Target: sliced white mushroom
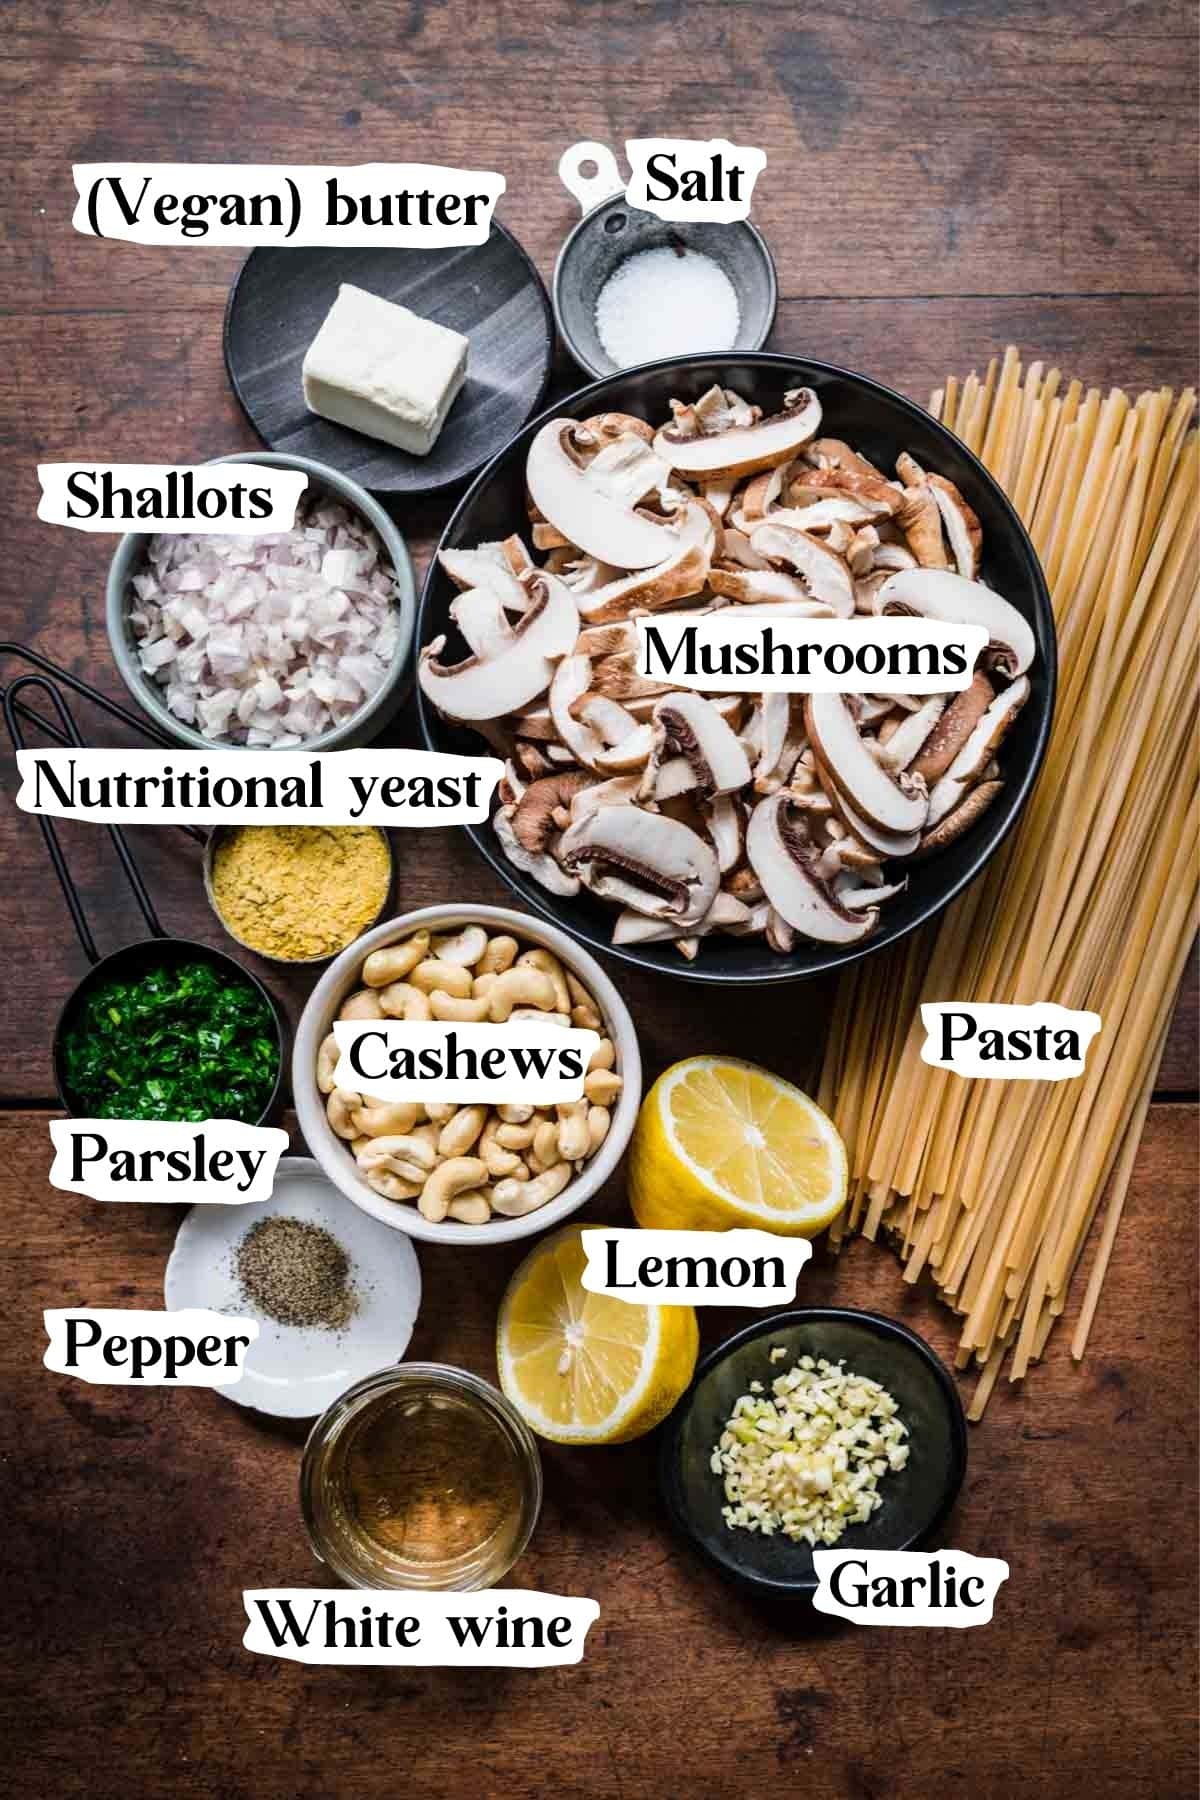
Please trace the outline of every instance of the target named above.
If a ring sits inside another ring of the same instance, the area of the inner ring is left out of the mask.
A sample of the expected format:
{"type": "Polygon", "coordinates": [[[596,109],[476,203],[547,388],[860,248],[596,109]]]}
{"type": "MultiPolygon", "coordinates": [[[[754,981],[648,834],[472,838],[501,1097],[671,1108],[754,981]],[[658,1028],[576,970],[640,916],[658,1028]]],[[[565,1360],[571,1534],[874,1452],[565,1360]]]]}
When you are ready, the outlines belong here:
{"type": "Polygon", "coordinates": [[[791,715],[791,697],[784,691],[765,692],[761,699],[760,751],[753,770],[753,777],[757,781],[768,776],[780,759],[788,732],[791,715]]]}
{"type": "Polygon", "coordinates": [[[506,616],[502,599],[495,588],[476,587],[462,591],[450,605],[450,614],[472,655],[485,659],[496,656],[508,648],[513,634],[513,627],[506,616]]]}
{"type": "Polygon", "coordinates": [[[837,616],[848,617],[854,613],[854,586],[849,570],[844,561],[816,539],[801,531],[768,521],[751,531],[750,539],[753,549],[769,559],[786,563],[800,576],[809,598],[829,606],[837,616]]]}
{"type": "Polygon", "coordinates": [[[816,873],[816,853],[803,815],[793,812],[787,795],[782,792],[760,801],[752,812],[747,833],[747,857],[773,909],[786,925],[818,941],[845,944],[856,942],[873,930],[878,920],[877,909],[853,912],[842,905],[816,873]]]}
{"type": "Polygon", "coordinates": [[[633,730],[617,742],[601,750],[596,757],[595,766],[602,773],[616,775],[641,770],[648,762],[653,753],[655,740],[653,728],[649,723],[634,723],[633,730]]]}
{"type": "Polygon", "coordinates": [[[655,917],[667,917],[684,928],[695,925],[706,914],[718,889],[720,873],[715,849],[688,826],[659,812],[651,812],[636,806],[603,806],[567,830],[557,850],[563,868],[572,876],[578,876],[592,892],[655,917]]]}
{"type": "Polygon", "coordinates": [[[733,792],[748,784],[752,776],[746,753],[730,726],[707,697],[692,691],[677,691],[665,697],[655,706],[654,721],[657,745],[642,788],[647,796],[655,791],[658,768],[663,761],[681,755],[693,771],[695,791],[702,799],[733,792]]]}
{"type": "Polygon", "coordinates": [[[684,756],[675,756],[656,767],[653,798],[658,803],[696,790],[697,778],[694,769],[684,756]]]}
{"type": "Polygon", "coordinates": [[[924,783],[903,773],[898,779],[882,766],[863,739],[842,694],[809,694],[805,700],[805,725],[822,773],[866,821],[883,831],[902,834],[920,830],[928,813],[928,797],[924,783]]]}
{"type": "Polygon", "coordinates": [[[659,494],[669,486],[671,469],[641,436],[631,433],[624,433],[606,444],[587,464],[587,474],[590,485],[603,496],[631,509],[650,496],[659,494]]]}
{"type": "MultiPolygon", "coordinates": [[[[457,547],[440,550],[437,559],[455,585],[462,590],[485,589],[492,592],[511,610],[522,612],[529,606],[529,597],[511,561],[517,547],[524,549],[518,538],[502,542],[484,542],[472,548],[457,547]]],[[[525,567],[531,566],[526,555],[525,567]]]]}
{"type": "Polygon", "coordinates": [[[439,637],[422,651],[417,675],[426,698],[445,716],[465,721],[491,720],[529,703],[546,690],[553,675],[555,661],[572,650],[578,630],[578,615],[573,597],[560,580],[543,572],[530,580],[530,592],[533,602],[498,652],[487,656],[474,655],[455,665],[443,665],[438,659],[446,638],[439,637]]]}
{"type": "Polygon", "coordinates": [[[838,878],[834,885],[836,895],[841,905],[853,912],[877,906],[905,891],[907,884],[907,876],[898,882],[856,885],[854,876],[847,874],[838,878]]]}
{"type": "Polygon", "coordinates": [[[569,450],[568,443],[575,421],[558,417],[542,427],[532,442],[526,464],[526,483],[534,505],[564,539],[590,555],[622,569],[641,569],[668,560],[679,546],[672,527],[630,507],[592,483],[589,470],[569,450]]]}
{"type": "Polygon", "coordinates": [[[681,476],[711,481],[729,476],[739,477],[774,467],[792,459],[820,426],[821,406],[812,390],[802,389],[786,395],[784,410],[774,417],[695,437],[684,437],[678,433],[678,422],[658,432],[654,441],[655,452],[681,476]]]}
{"type": "Polygon", "coordinates": [[[719,867],[723,876],[733,869],[741,859],[744,846],[744,827],[743,812],[739,801],[731,794],[724,794],[716,797],[707,804],[704,810],[709,833],[717,853],[719,867]]]}
{"type": "Polygon", "coordinates": [[[1012,678],[1026,673],[1036,654],[1036,640],[1031,626],[1010,602],[980,582],[970,581],[951,571],[924,568],[897,572],[889,578],[878,598],[881,612],[904,612],[957,624],[980,625],[987,630],[990,642],[985,657],[1012,678]]]}
{"type": "Polygon", "coordinates": [[[695,925],[687,928],[681,927],[677,922],[649,917],[630,908],[622,909],[614,926],[612,941],[618,945],[664,941],[674,941],[682,948],[684,944],[717,930],[738,932],[746,929],[752,918],[751,910],[732,895],[719,891],[706,915],[695,925]]]}
{"type": "Polygon", "coordinates": [[[592,666],[590,658],[577,653],[562,657],[556,668],[550,685],[548,699],[550,714],[560,741],[571,753],[574,759],[589,768],[596,768],[596,758],[605,748],[604,739],[587,723],[575,717],[571,710],[573,704],[587,694],[591,684],[592,666]]]}

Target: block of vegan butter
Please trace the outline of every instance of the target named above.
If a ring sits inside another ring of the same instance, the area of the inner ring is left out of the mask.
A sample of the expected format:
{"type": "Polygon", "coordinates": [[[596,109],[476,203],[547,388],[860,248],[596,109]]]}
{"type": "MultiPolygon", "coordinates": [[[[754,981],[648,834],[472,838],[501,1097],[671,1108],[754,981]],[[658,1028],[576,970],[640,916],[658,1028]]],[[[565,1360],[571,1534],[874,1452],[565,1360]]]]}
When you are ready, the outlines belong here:
{"type": "Polygon", "coordinates": [[[469,339],[404,307],[349,284],[343,284],[303,361],[303,386],[306,405],[317,414],[418,456],[427,454],[436,441],[450,407],[466,379],[469,339]]]}

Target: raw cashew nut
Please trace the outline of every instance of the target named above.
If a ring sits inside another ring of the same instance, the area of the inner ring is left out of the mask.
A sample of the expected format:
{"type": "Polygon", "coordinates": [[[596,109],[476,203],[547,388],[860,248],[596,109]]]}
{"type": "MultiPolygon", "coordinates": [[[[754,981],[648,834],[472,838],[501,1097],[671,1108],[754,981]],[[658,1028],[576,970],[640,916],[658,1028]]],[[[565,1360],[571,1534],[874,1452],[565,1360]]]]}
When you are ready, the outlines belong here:
{"type": "Polygon", "coordinates": [[[591,1007],[595,1004],[591,995],[578,978],[569,970],[564,970],[568,990],[572,1004],[591,1007]]]}
{"type": "Polygon", "coordinates": [[[535,1109],[531,1104],[521,1103],[502,1103],[497,1106],[497,1112],[500,1119],[503,1123],[513,1125],[521,1125],[525,1124],[534,1118],[535,1109]]]}
{"type": "Polygon", "coordinates": [[[497,1179],[512,1175],[521,1160],[513,1151],[504,1149],[495,1138],[498,1124],[494,1117],[489,1117],[484,1127],[478,1143],[478,1153],[487,1166],[490,1176],[497,1179]]]}
{"type": "Polygon", "coordinates": [[[588,1100],[598,1105],[607,1106],[613,1102],[621,1091],[623,1084],[622,1078],[613,1072],[605,1069],[597,1069],[585,1075],[584,1092],[588,1100]]]}
{"type": "Polygon", "coordinates": [[[483,1105],[468,1105],[463,1107],[442,1128],[437,1145],[438,1154],[444,1158],[463,1157],[474,1146],[487,1120],[488,1108],[483,1105]]]}
{"type": "Polygon", "coordinates": [[[514,1008],[510,1016],[512,1021],[533,1020],[543,1024],[551,1024],[569,1029],[570,1020],[567,1014],[556,1011],[542,1011],[536,1007],[523,1006],[514,1008]]]}
{"type": "Polygon", "coordinates": [[[419,1113],[418,1104],[410,1102],[388,1102],[369,1098],[360,1103],[353,1115],[353,1123],[362,1134],[371,1138],[408,1133],[416,1123],[419,1113]]]}
{"type": "Polygon", "coordinates": [[[559,1127],[551,1121],[544,1120],[536,1127],[532,1147],[532,1159],[536,1167],[541,1170],[549,1169],[564,1155],[559,1146],[559,1127]]]}
{"type": "Polygon", "coordinates": [[[460,998],[469,998],[472,990],[472,975],[470,970],[460,964],[431,958],[418,963],[411,973],[412,985],[430,993],[439,989],[460,998]]]}
{"type": "Polygon", "coordinates": [[[493,971],[474,975],[472,990],[474,997],[480,997],[487,994],[498,978],[498,973],[493,971]]]}
{"type": "Polygon", "coordinates": [[[359,1166],[365,1170],[382,1166],[410,1181],[423,1182],[437,1162],[437,1151],[422,1139],[409,1135],[394,1135],[372,1139],[368,1147],[358,1158],[359,1166]]]}
{"type": "Polygon", "coordinates": [[[452,1118],[457,1109],[454,1103],[440,1102],[426,1102],[425,1111],[428,1120],[439,1125],[452,1118]]]}
{"type": "Polygon", "coordinates": [[[446,1218],[451,1200],[459,1195],[484,1185],[488,1177],[487,1167],[479,1158],[464,1156],[447,1160],[434,1169],[426,1181],[419,1198],[418,1204],[421,1215],[431,1222],[440,1222],[446,1218]]]}
{"type": "Polygon", "coordinates": [[[588,1108],[587,1118],[588,1138],[589,1143],[588,1154],[593,1154],[597,1151],[607,1135],[611,1120],[611,1115],[607,1106],[593,1105],[588,1108]]]}
{"type": "Polygon", "coordinates": [[[615,1046],[609,1038],[603,1038],[589,1061],[587,1073],[599,1070],[613,1070],[615,1063],[615,1046]]]}
{"type": "Polygon", "coordinates": [[[318,1054],[316,1079],[319,1091],[327,1095],[333,1092],[335,1085],[333,1076],[340,1054],[334,1035],[330,1033],[322,1042],[318,1054]]]}
{"type": "Polygon", "coordinates": [[[517,940],[508,935],[498,935],[490,940],[477,966],[477,975],[502,973],[512,966],[516,959],[519,947],[517,940]]]}
{"type": "Polygon", "coordinates": [[[496,1128],[495,1141],[507,1150],[524,1151],[532,1145],[537,1125],[532,1119],[526,1123],[521,1124],[509,1123],[502,1123],[496,1128]]]}
{"type": "Polygon", "coordinates": [[[400,1201],[415,1199],[421,1191],[421,1184],[408,1181],[392,1172],[385,1169],[373,1169],[364,1173],[364,1179],[372,1190],[391,1200],[400,1201]]]}
{"type": "Polygon", "coordinates": [[[514,966],[500,975],[488,992],[489,1016],[494,1023],[507,1022],[515,1005],[526,1005],[535,1007],[542,1011],[554,1010],[555,994],[554,985],[550,977],[542,971],[529,967],[514,966]]]}
{"type": "Polygon", "coordinates": [[[536,1210],[558,1195],[569,1183],[573,1172],[569,1163],[564,1161],[556,1164],[527,1182],[520,1182],[510,1178],[496,1183],[491,1192],[491,1203],[495,1211],[509,1217],[519,1217],[536,1210]]]}
{"type": "Polygon", "coordinates": [[[517,967],[527,966],[535,968],[547,974],[555,985],[554,1009],[569,1015],[572,1003],[562,963],[552,952],[543,947],[537,947],[521,954],[517,960],[517,967]]]}
{"type": "Polygon", "coordinates": [[[590,1002],[573,1005],[570,1015],[571,1022],[576,1028],[583,1029],[601,1030],[603,1026],[601,1015],[590,1002]]]}
{"type": "Polygon", "coordinates": [[[335,1089],[329,1094],[326,1105],[327,1119],[335,1134],[350,1141],[360,1134],[354,1120],[354,1115],[362,1105],[361,1096],[348,1090],[335,1089]]]}
{"type": "Polygon", "coordinates": [[[404,942],[374,951],[367,956],[362,969],[362,979],[368,987],[380,989],[406,977],[427,955],[429,946],[429,933],[421,929],[404,942]]]}
{"type": "Polygon", "coordinates": [[[437,988],[429,996],[429,1003],[435,1020],[461,1023],[481,1023],[488,1018],[488,1000],[486,996],[465,998],[454,996],[437,988]]]}
{"type": "Polygon", "coordinates": [[[432,1017],[429,996],[421,990],[404,981],[397,981],[378,991],[380,1004],[386,1017],[402,1018],[408,1021],[426,1021],[432,1017]]]}
{"type": "Polygon", "coordinates": [[[363,988],[352,993],[342,1005],[337,1016],[339,1020],[377,1020],[383,1017],[383,1011],[378,994],[374,990],[363,988]]]}
{"type": "Polygon", "coordinates": [[[483,928],[475,923],[461,928],[457,933],[433,937],[431,947],[437,959],[463,965],[470,968],[479,963],[488,945],[487,934],[483,928]]]}
{"type": "Polygon", "coordinates": [[[559,1123],[557,1129],[557,1143],[560,1156],[567,1161],[576,1162],[586,1157],[589,1151],[588,1103],[584,1100],[559,1107],[559,1123]]]}
{"type": "Polygon", "coordinates": [[[457,1196],[450,1201],[447,1216],[452,1220],[473,1225],[486,1223],[491,1215],[491,1207],[488,1195],[481,1190],[472,1190],[457,1196]]]}

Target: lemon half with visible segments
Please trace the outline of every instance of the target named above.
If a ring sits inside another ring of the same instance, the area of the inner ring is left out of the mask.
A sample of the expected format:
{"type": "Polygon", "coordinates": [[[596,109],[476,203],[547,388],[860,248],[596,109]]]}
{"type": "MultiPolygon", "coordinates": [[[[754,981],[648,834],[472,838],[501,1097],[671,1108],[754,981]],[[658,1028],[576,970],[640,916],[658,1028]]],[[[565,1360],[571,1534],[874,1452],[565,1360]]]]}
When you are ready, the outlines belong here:
{"type": "Polygon", "coordinates": [[[631,1143],[629,1163],[630,1201],[639,1224],[647,1228],[708,1230],[753,1227],[810,1239],[828,1226],[845,1205],[847,1189],[846,1149],[832,1121],[800,1089],[762,1068],[738,1059],[699,1055],[676,1063],[661,1075],[644,1099],[631,1143]]]}
{"type": "Polygon", "coordinates": [[[698,1325],[693,1307],[634,1304],[588,1291],[580,1284],[586,1261],[579,1225],[570,1225],[541,1241],[514,1273],[501,1303],[497,1331],[497,1358],[501,1389],[532,1430],[551,1441],[581,1445],[617,1444],[641,1436],[668,1415],[690,1383],[698,1352],[698,1325]]]}

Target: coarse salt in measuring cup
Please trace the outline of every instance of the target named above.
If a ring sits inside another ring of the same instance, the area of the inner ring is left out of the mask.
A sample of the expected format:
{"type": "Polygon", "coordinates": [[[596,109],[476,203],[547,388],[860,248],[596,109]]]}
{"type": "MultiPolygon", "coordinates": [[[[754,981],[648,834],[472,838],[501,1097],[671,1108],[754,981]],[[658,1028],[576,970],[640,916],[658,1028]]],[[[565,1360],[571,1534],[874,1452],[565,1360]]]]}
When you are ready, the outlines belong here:
{"type": "Polygon", "coordinates": [[[680,243],[638,251],[619,265],[598,293],[595,310],[596,330],[605,352],[620,369],[671,355],[727,351],[735,346],[741,320],[736,292],[726,272],[711,258],[680,243]]]}

